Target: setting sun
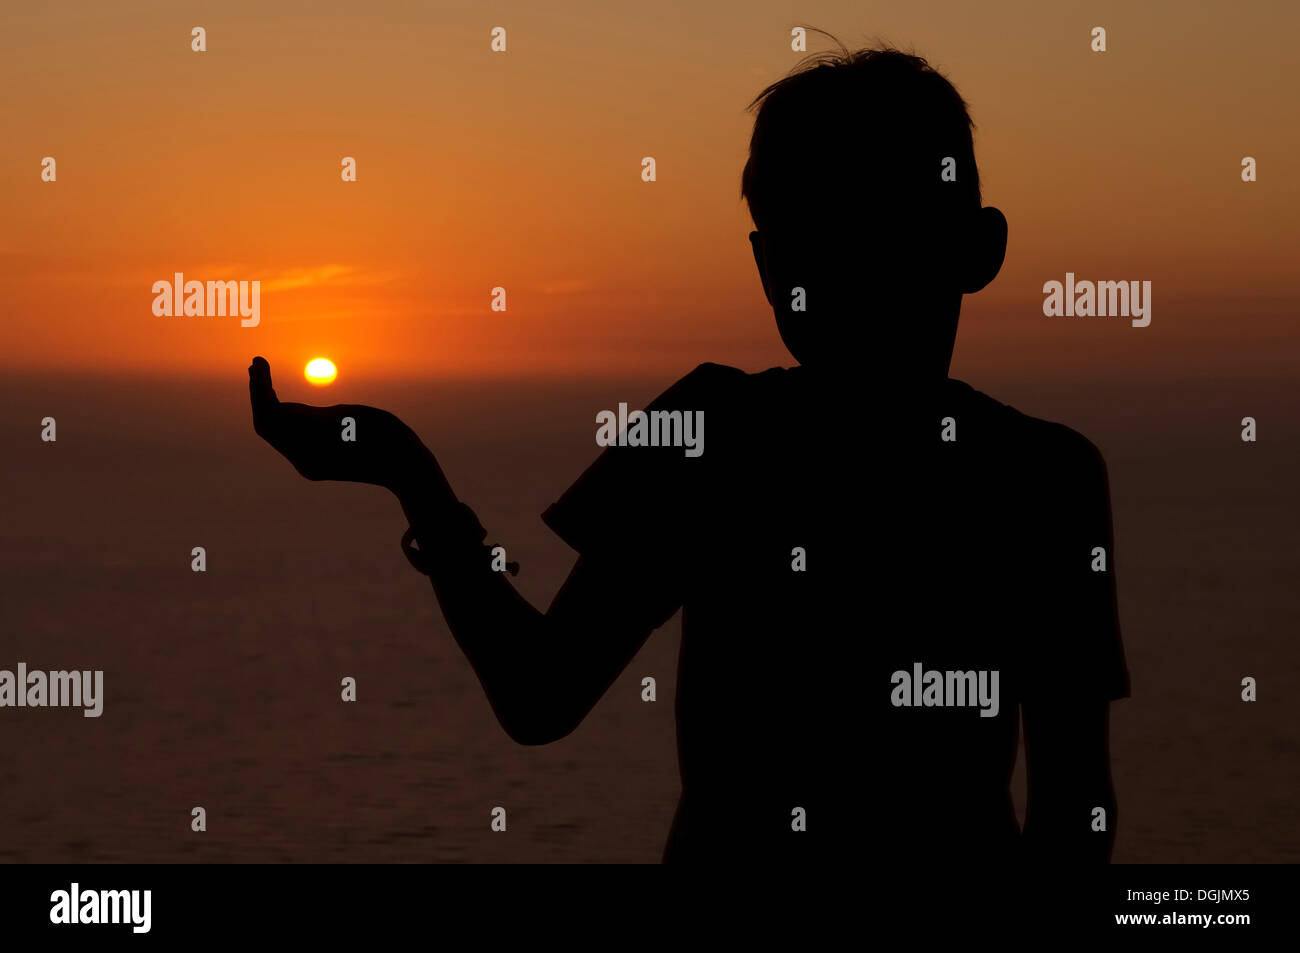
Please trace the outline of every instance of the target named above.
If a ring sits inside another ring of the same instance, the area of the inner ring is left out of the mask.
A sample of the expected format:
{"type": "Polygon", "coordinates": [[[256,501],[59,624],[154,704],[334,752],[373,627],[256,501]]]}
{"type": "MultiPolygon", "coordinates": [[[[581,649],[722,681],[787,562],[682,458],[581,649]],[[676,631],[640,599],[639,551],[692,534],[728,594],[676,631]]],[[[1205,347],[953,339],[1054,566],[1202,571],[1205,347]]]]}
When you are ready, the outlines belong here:
{"type": "Polygon", "coordinates": [[[310,383],[323,386],[332,383],[337,375],[336,366],[326,358],[317,358],[310,361],[305,367],[305,377],[310,383]]]}

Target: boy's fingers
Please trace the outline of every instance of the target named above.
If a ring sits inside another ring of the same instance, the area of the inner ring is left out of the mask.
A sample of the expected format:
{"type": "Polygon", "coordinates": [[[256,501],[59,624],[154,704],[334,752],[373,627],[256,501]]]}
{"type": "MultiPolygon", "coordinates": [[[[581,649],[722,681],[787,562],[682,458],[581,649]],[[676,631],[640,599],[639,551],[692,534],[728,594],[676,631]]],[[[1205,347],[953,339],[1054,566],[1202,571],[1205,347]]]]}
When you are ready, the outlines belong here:
{"type": "Polygon", "coordinates": [[[272,386],[269,363],[263,358],[259,356],[254,358],[249,368],[249,381],[250,397],[254,419],[255,427],[259,427],[264,424],[269,413],[277,407],[279,402],[272,386]]]}
{"type": "Polygon", "coordinates": [[[250,390],[250,395],[255,403],[262,402],[278,402],[272,386],[269,363],[263,358],[259,356],[254,358],[249,368],[250,390]]]}

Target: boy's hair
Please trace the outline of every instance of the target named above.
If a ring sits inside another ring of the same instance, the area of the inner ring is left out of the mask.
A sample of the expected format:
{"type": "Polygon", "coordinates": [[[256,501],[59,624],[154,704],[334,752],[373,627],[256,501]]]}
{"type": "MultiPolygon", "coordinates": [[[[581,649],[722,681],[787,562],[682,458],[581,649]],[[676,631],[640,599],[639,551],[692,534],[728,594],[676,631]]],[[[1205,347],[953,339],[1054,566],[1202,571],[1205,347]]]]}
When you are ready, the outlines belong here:
{"type": "Polygon", "coordinates": [[[973,155],[972,123],[966,104],[950,82],[920,57],[887,47],[850,51],[840,43],[840,50],[809,55],[787,76],[765,88],[748,107],[756,116],[741,188],[756,226],[788,221],[801,201],[828,197],[852,210],[870,212],[888,198],[896,202],[951,210],[980,206],[979,176],[973,155]],[[956,181],[941,181],[942,163],[947,156],[955,160],[956,181]]]}

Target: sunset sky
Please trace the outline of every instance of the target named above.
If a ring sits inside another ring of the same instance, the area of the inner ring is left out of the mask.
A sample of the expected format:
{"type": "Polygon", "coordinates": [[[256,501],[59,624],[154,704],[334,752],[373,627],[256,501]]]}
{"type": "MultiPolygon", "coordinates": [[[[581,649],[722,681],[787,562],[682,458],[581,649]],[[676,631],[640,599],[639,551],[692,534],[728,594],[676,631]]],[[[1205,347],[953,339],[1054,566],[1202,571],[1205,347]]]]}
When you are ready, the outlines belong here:
{"type": "Polygon", "coordinates": [[[746,104],[801,58],[789,48],[792,25],[820,26],[855,47],[878,37],[927,56],[971,103],[986,203],[1003,208],[1012,226],[1004,273],[965,306],[955,372],[990,367],[1071,368],[1158,376],[1203,368],[1230,375],[1274,374],[1296,361],[1296,223],[1300,200],[1295,94],[1300,8],[1268,3],[1003,3],[995,13],[967,3],[693,3],[153,3],[11,5],[0,29],[0,307],[0,366],[16,371],[120,370],[217,376],[239,374],[255,352],[298,373],[309,358],[327,355],[349,376],[678,374],[707,359],[755,369],[789,363],[754,273],[739,182],[752,120],[746,104]],[[1081,278],[1153,281],[1153,323],[1140,330],[1121,320],[1044,318],[1041,285],[1069,271],[1081,278]],[[151,285],[180,271],[188,278],[262,281],[261,326],[241,329],[237,318],[154,317],[151,285]],[[507,28],[507,53],[488,50],[492,27],[507,28]],[[507,288],[508,312],[490,311],[490,288],[507,288]],[[1241,182],[1241,158],[1258,158],[1258,182],[1241,182]],[[341,157],[357,158],[358,182],[340,181],[341,157]],[[658,182],[641,182],[640,159],[657,158],[658,182]],[[1090,51],[1092,27],[1107,28],[1108,52],[1090,51]],[[57,183],[41,182],[41,157],[57,159],[57,183]],[[207,29],[207,53],[190,51],[193,26],[207,29]]]}

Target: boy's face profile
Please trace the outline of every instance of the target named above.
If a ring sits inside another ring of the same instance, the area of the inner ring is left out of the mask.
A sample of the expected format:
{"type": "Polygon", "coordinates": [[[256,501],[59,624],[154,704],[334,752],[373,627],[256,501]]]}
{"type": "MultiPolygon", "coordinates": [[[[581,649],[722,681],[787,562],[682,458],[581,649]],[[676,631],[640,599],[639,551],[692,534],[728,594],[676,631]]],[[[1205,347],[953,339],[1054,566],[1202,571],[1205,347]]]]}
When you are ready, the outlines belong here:
{"type": "Polygon", "coordinates": [[[962,295],[980,290],[998,274],[1006,249],[1006,220],[997,209],[981,207],[968,113],[957,91],[921,59],[892,50],[837,54],[766,89],[755,102],[759,107],[741,186],[757,228],[750,236],[757,268],[785,345],[802,366],[855,375],[863,386],[883,379],[899,382],[947,377],[962,295]]]}
{"type": "Polygon", "coordinates": [[[995,208],[974,209],[962,216],[924,213],[921,205],[910,211],[894,202],[882,202],[874,211],[854,215],[810,214],[801,221],[754,231],[750,235],[756,265],[785,346],[800,364],[812,368],[866,371],[873,379],[894,379],[946,377],[953,348],[962,295],[978,291],[998,274],[1005,253],[1006,221],[995,208]]]}

